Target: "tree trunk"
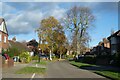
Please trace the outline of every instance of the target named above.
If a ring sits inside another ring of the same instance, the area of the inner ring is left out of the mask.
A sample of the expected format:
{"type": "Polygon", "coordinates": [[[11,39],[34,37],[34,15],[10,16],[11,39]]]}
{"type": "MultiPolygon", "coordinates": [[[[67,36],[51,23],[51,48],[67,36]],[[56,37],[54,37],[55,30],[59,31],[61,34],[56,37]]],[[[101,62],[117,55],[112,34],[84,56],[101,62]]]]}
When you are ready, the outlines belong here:
{"type": "Polygon", "coordinates": [[[63,54],[60,54],[60,58],[61,60],[61,55],[63,54]]]}

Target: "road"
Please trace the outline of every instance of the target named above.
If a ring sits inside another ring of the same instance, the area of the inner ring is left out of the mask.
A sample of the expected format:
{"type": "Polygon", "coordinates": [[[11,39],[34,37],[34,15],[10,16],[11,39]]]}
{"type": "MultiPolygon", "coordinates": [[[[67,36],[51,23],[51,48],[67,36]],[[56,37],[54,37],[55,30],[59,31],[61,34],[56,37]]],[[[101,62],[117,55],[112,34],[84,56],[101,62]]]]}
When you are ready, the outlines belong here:
{"type": "Polygon", "coordinates": [[[87,70],[80,69],[68,63],[70,62],[67,61],[59,61],[55,62],[52,62],[48,63],[46,75],[46,78],[100,78],[104,79],[106,77],[103,77],[94,73],[91,72],[87,70]]]}
{"type": "MultiPolygon", "coordinates": [[[[56,80],[57,77],[58,80],[62,79],[60,80],[64,80],[65,78],[69,78],[68,80],[75,78],[79,78],[77,80],[82,78],[86,78],[90,79],[88,78],[96,79],[97,77],[97,80],[99,79],[106,80],[106,78],[91,72],[87,70],[81,69],[78,68],[68,63],[70,62],[67,61],[52,61],[47,63],[49,64],[46,66],[45,66],[47,69],[46,68],[46,73],[45,75],[35,74],[37,73],[31,74],[15,74],[16,71],[24,67],[29,66],[35,66],[37,65],[33,64],[33,62],[29,64],[15,64],[15,66],[11,68],[3,68],[2,75],[3,78],[15,78],[14,79],[15,80],[19,80],[17,79],[24,80],[40,80],[38,79],[45,80],[43,79],[47,80],[51,80],[49,79],[54,80],[56,80]]],[[[40,65],[37,67],[44,67],[44,66],[40,65]]],[[[12,79],[9,80],[13,80],[13,79],[12,79]]],[[[7,80],[9,79],[5,79],[7,80]]]]}

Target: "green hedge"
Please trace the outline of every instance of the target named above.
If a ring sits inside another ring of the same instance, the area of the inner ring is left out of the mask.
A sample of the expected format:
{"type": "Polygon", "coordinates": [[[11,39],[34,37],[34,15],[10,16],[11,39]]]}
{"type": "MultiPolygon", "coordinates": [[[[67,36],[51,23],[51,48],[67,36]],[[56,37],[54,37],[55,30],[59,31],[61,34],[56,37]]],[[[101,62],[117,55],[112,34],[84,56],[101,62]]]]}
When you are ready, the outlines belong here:
{"type": "Polygon", "coordinates": [[[88,57],[84,57],[82,61],[83,62],[93,64],[96,62],[96,58],[87,56],[88,57]]]}
{"type": "Polygon", "coordinates": [[[25,51],[27,52],[23,52],[19,55],[21,62],[25,63],[29,63],[32,59],[29,53],[30,52],[25,51]]]}

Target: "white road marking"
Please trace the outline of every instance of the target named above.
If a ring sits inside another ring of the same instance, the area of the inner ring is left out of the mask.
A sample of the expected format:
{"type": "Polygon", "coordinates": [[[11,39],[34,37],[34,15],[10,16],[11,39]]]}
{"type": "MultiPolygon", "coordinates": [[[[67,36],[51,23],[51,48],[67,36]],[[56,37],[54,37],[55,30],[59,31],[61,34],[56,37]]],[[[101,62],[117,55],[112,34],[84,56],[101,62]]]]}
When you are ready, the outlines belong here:
{"type": "Polygon", "coordinates": [[[33,73],[33,74],[30,80],[31,80],[35,77],[35,73],[33,73]]]}

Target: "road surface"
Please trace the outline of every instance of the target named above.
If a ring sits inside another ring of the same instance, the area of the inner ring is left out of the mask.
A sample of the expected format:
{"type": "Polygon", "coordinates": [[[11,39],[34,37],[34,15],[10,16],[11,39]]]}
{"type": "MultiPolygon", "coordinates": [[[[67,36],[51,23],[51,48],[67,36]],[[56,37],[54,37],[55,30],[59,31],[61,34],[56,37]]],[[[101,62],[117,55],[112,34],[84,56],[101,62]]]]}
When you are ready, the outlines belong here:
{"type": "Polygon", "coordinates": [[[80,69],[72,65],[67,61],[55,61],[57,62],[52,62],[48,63],[46,75],[46,78],[99,78],[103,79],[106,77],[103,77],[94,73],[91,72],[87,70],[80,69]]]}
{"type": "MultiPolygon", "coordinates": [[[[46,69],[46,73],[45,75],[35,74],[37,73],[31,74],[15,74],[16,71],[24,67],[29,66],[36,66],[36,65],[37,64],[33,64],[33,62],[29,64],[15,64],[15,66],[11,68],[3,68],[2,75],[3,78],[5,78],[7,79],[5,80],[9,80],[7,78],[13,78],[15,79],[9,79],[12,80],[66,80],[66,78],[68,78],[67,80],[76,80],[77,77],[77,80],[81,79],[82,78],[87,79],[85,78],[89,79],[90,78],[98,80],[99,78],[99,80],[103,79],[101,80],[106,80],[106,78],[91,72],[90,71],[78,68],[68,63],[70,62],[67,61],[50,61],[52,62],[48,62],[48,65],[44,67],[48,68],[46,69]]],[[[38,66],[36,67],[42,67],[44,66],[40,65],[38,66]]]]}

